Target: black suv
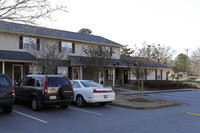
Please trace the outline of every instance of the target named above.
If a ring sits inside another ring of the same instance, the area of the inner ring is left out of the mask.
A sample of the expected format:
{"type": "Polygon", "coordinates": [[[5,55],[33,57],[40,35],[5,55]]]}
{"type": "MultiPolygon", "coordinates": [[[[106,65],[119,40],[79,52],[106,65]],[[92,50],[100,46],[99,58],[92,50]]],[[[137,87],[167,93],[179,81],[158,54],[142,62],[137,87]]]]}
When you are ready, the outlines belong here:
{"type": "Polygon", "coordinates": [[[73,88],[70,81],[69,80],[66,76],[62,75],[26,75],[15,87],[15,101],[16,103],[19,99],[20,100],[31,102],[31,104],[32,110],[37,111],[39,110],[42,105],[60,105],[61,108],[68,108],[68,106],[71,102],[73,99],[73,88]]]}
{"type": "Polygon", "coordinates": [[[11,113],[12,111],[12,109],[14,101],[15,90],[9,77],[5,74],[0,74],[0,108],[1,106],[5,114],[6,113],[11,113]]]}

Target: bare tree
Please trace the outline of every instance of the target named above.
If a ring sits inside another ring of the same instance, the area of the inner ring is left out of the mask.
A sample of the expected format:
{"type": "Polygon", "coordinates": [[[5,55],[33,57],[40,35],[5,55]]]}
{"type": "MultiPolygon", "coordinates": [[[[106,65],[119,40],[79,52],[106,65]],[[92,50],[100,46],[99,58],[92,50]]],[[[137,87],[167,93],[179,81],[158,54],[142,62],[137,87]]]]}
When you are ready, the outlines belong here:
{"type": "Polygon", "coordinates": [[[144,46],[141,48],[135,48],[137,49],[141,49],[138,51],[142,52],[140,54],[144,57],[146,57],[155,61],[162,64],[167,64],[168,60],[170,60],[176,52],[176,51],[171,49],[171,47],[159,44],[155,45],[157,44],[152,44],[150,45],[145,42],[144,41],[142,45],[144,46]]]}
{"type": "Polygon", "coordinates": [[[43,70],[43,74],[55,74],[55,73],[57,69],[56,69],[58,65],[59,63],[60,65],[61,60],[65,59],[65,56],[63,51],[61,52],[59,52],[58,47],[58,42],[54,42],[46,40],[40,40],[40,49],[34,48],[31,49],[30,52],[37,57],[37,65],[41,67],[43,70]]]}
{"type": "Polygon", "coordinates": [[[109,65],[111,57],[111,54],[115,52],[110,51],[104,46],[99,46],[89,45],[91,46],[84,47],[82,48],[83,52],[87,55],[87,58],[82,58],[81,61],[85,65],[87,69],[90,74],[90,79],[96,80],[96,82],[99,76],[99,72],[100,72],[104,71],[107,66],[109,65]]]}
{"type": "Polygon", "coordinates": [[[191,72],[194,76],[195,75],[199,76],[200,74],[200,67],[199,69],[200,63],[200,48],[197,48],[197,50],[193,51],[190,60],[191,58],[191,72]]]}
{"type": "Polygon", "coordinates": [[[61,5],[52,6],[50,2],[47,0],[0,0],[0,20],[12,21],[25,23],[30,24],[36,24],[36,20],[41,18],[45,19],[49,19],[53,18],[51,16],[52,13],[59,10],[62,11],[66,12],[66,7],[61,5]]]}
{"type": "Polygon", "coordinates": [[[148,75],[153,71],[155,71],[158,66],[159,61],[163,58],[159,57],[159,48],[160,50],[159,44],[157,48],[155,45],[146,45],[145,43],[144,47],[140,48],[138,48],[136,47],[134,51],[133,57],[130,56],[126,58],[125,63],[126,61],[127,66],[131,68],[130,70],[132,74],[136,77],[138,85],[139,94],[143,100],[144,81],[147,79],[147,75],[148,75]]]}

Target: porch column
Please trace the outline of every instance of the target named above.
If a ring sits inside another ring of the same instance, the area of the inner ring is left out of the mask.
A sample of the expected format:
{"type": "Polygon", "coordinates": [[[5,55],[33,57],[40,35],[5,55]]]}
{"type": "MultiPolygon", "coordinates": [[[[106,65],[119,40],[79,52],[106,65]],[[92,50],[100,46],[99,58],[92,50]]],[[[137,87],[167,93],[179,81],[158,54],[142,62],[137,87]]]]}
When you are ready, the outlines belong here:
{"type": "Polygon", "coordinates": [[[113,66],[113,88],[115,85],[115,68],[113,66]]]}
{"type": "Polygon", "coordinates": [[[82,66],[80,66],[80,80],[82,80],[82,66]]]}
{"type": "Polygon", "coordinates": [[[103,85],[105,85],[105,70],[103,70],[103,85]]]}
{"type": "Polygon", "coordinates": [[[99,72],[99,84],[101,84],[101,72],[99,72]]]}
{"type": "Polygon", "coordinates": [[[36,74],[36,67],[37,66],[33,65],[33,74],[36,74]]]}
{"type": "Polygon", "coordinates": [[[2,74],[5,74],[5,62],[3,60],[2,65],[2,74]]]}

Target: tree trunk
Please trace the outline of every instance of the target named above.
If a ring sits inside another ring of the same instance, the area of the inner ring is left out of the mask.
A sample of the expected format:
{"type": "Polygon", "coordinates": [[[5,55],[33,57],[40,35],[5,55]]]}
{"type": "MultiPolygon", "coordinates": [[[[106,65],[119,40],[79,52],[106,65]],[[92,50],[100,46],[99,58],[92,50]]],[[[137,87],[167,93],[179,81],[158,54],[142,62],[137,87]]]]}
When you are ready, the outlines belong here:
{"type": "Polygon", "coordinates": [[[141,98],[141,93],[140,84],[140,80],[138,78],[137,82],[138,80],[138,85],[139,95],[141,98]]]}
{"type": "Polygon", "coordinates": [[[141,80],[141,94],[143,100],[144,94],[144,80],[141,80]]]}

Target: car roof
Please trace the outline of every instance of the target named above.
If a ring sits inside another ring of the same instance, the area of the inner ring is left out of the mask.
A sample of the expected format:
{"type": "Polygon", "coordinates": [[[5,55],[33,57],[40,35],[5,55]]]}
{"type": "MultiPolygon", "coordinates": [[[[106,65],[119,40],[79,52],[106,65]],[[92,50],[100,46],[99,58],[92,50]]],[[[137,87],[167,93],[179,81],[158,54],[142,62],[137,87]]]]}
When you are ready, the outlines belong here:
{"type": "Polygon", "coordinates": [[[34,75],[30,74],[32,75],[27,75],[27,77],[47,77],[45,76],[50,77],[68,77],[65,75],[38,75],[40,74],[36,75],[34,75]]]}
{"type": "Polygon", "coordinates": [[[72,81],[80,81],[78,82],[83,81],[93,81],[91,80],[69,80],[72,81]]]}

